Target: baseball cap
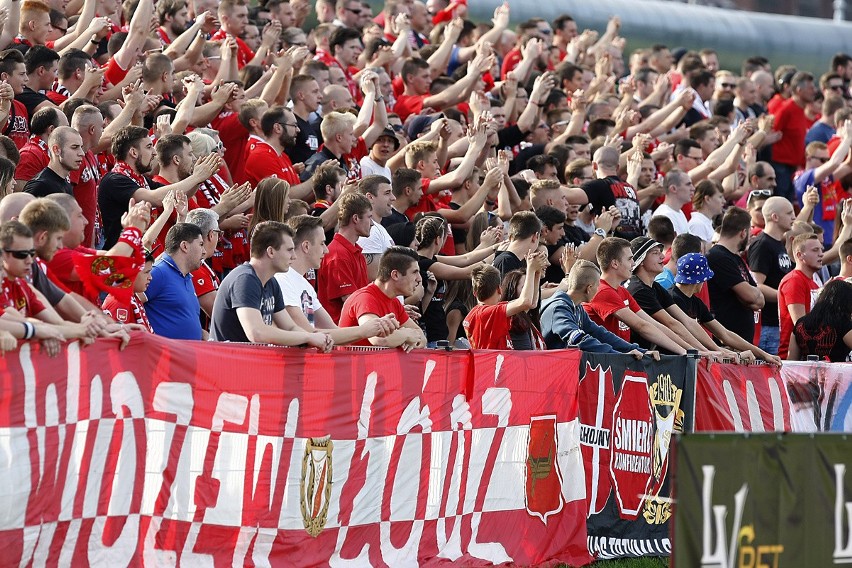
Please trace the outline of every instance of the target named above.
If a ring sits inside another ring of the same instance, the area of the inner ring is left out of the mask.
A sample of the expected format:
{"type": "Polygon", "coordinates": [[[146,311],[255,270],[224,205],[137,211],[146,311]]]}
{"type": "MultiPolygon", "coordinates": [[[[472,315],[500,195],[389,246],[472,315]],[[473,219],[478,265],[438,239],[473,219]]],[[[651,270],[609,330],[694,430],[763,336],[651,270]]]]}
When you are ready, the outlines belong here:
{"type": "Polygon", "coordinates": [[[427,130],[435,120],[443,117],[443,113],[433,113],[431,114],[414,116],[409,119],[405,127],[406,132],[410,140],[415,140],[419,134],[427,130]]]}
{"type": "Polygon", "coordinates": [[[677,266],[677,273],[675,276],[675,282],[681,284],[697,284],[705,282],[714,276],[714,272],[709,268],[706,257],[702,254],[698,253],[689,253],[678,259],[677,266]]]}

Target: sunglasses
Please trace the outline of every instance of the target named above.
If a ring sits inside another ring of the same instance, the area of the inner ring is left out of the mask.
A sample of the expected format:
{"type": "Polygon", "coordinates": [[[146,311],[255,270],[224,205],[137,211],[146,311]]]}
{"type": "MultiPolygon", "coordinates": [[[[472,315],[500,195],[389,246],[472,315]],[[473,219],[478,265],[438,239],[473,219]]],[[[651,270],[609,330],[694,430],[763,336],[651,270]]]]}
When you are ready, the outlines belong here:
{"type": "Polygon", "coordinates": [[[721,83],[721,87],[724,88],[728,89],[732,89],[736,88],[736,84],[728,83],[721,83]]]}
{"type": "Polygon", "coordinates": [[[749,194],[749,198],[762,196],[766,197],[770,197],[773,195],[773,191],[770,189],[761,189],[757,190],[752,190],[749,194]]]}
{"type": "Polygon", "coordinates": [[[346,10],[356,15],[360,15],[362,12],[361,10],[357,9],[345,8],[346,10]]]}
{"type": "Polygon", "coordinates": [[[807,159],[815,160],[819,161],[822,165],[828,162],[830,158],[827,157],[811,156],[807,159]]]}
{"type": "Polygon", "coordinates": [[[842,86],[844,85],[828,85],[828,89],[838,91],[842,91],[844,87],[842,86]]]}
{"type": "Polygon", "coordinates": [[[10,254],[13,258],[21,260],[26,260],[29,256],[35,258],[36,254],[35,249],[23,250],[17,250],[3,249],[3,252],[10,254]]]}

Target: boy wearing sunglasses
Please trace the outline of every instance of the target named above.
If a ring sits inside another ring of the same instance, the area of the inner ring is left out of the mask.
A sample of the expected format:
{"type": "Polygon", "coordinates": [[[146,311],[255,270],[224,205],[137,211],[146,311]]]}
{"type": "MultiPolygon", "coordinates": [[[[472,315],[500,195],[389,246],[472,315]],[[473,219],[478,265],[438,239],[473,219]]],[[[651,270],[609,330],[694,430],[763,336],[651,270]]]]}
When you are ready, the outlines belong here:
{"type": "Polygon", "coordinates": [[[25,225],[17,221],[10,221],[0,226],[0,247],[2,247],[2,266],[6,276],[3,280],[0,292],[0,307],[5,309],[13,308],[26,318],[36,316],[46,309],[26,279],[32,272],[32,266],[36,253],[34,247],[32,233],[25,225]]]}

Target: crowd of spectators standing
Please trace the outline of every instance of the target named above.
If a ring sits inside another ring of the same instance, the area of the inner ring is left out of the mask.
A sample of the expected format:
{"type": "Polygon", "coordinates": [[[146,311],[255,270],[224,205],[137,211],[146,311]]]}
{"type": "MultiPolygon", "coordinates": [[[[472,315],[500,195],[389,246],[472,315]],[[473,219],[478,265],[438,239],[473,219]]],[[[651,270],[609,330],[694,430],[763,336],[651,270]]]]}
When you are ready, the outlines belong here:
{"type": "Polygon", "coordinates": [[[712,48],[697,52],[661,45],[628,51],[616,16],[602,33],[581,29],[569,14],[511,25],[508,3],[497,8],[490,23],[472,23],[464,0],[388,0],[379,14],[360,0],[270,0],[249,6],[242,0],[0,0],[0,277],[0,349],[13,349],[19,339],[37,339],[52,354],[63,340],[114,337],[125,345],[134,329],[177,339],[268,343],[328,350],[346,344],[398,348],[554,349],[567,347],[654,357],[696,350],[705,357],[774,364],[811,355],[844,362],[852,349],[852,126],[852,56],[838,53],[820,76],[755,55],[735,69],[722,69],[712,48]]]}

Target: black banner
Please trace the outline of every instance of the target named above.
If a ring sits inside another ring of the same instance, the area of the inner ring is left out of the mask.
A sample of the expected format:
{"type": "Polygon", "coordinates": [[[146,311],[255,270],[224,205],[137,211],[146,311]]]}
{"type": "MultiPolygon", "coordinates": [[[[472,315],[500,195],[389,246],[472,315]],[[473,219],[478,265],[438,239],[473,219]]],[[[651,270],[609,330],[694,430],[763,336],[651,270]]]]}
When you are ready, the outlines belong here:
{"type": "Polygon", "coordinates": [[[668,477],[669,445],[672,434],[691,427],[694,396],[693,390],[695,371],[695,360],[687,357],[664,357],[658,363],[647,357],[640,362],[629,356],[606,356],[584,353],[579,396],[580,439],[586,476],[586,496],[590,513],[587,521],[589,551],[600,559],[608,558],[668,555],[671,551],[668,522],[672,515],[668,477]]]}
{"type": "Polygon", "coordinates": [[[672,565],[680,568],[789,567],[827,567],[852,564],[852,440],[845,434],[750,434],[687,434],[676,439],[672,476],[677,507],[673,529],[674,552],[672,565]]]}

